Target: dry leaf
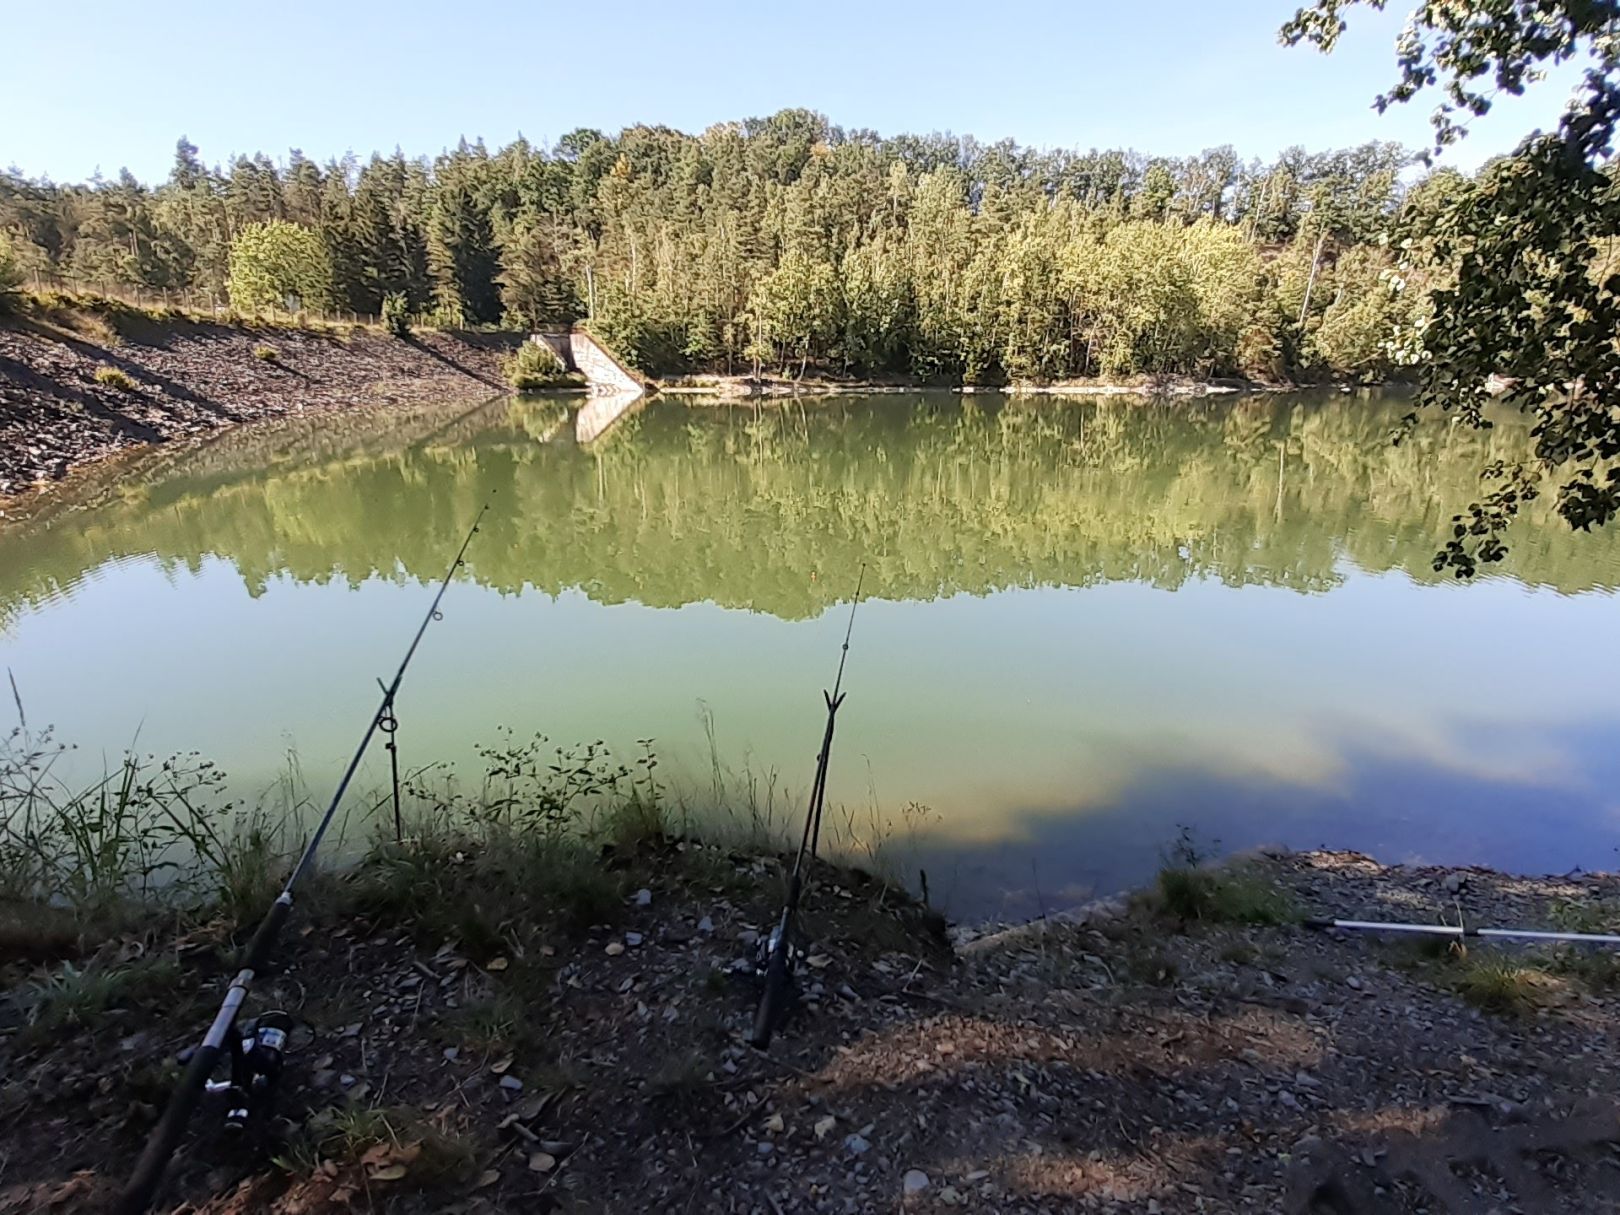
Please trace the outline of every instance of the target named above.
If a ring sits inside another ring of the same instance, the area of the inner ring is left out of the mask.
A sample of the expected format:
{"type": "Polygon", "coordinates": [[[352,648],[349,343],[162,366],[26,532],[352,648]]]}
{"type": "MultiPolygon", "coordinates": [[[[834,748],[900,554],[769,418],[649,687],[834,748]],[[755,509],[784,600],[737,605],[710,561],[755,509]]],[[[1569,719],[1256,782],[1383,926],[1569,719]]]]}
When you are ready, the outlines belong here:
{"type": "Polygon", "coordinates": [[[362,1154],[359,1160],[360,1164],[367,1167],[380,1166],[392,1159],[393,1155],[393,1145],[386,1141],[372,1145],[362,1154]]]}
{"type": "Polygon", "coordinates": [[[500,1075],[504,1075],[509,1069],[514,1061],[514,1056],[507,1056],[492,1064],[490,1069],[493,1074],[500,1075]]]}
{"type": "Polygon", "coordinates": [[[825,955],[812,955],[807,960],[807,964],[814,969],[822,969],[830,965],[831,960],[829,956],[825,955]]]}
{"type": "Polygon", "coordinates": [[[830,1115],[816,1121],[813,1128],[815,1136],[818,1141],[822,1140],[836,1127],[836,1118],[830,1115]]]}
{"type": "Polygon", "coordinates": [[[375,1170],[368,1174],[369,1179],[375,1181],[396,1181],[405,1177],[408,1170],[404,1164],[394,1163],[375,1170]]]}
{"type": "Polygon", "coordinates": [[[473,1189],[482,1189],[498,1183],[500,1179],[500,1172],[495,1169],[487,1169],[481,1173],[474,1185],[473,1189]]]}
{"type": "Polygon", "coordinates": [[[764,1123],[764,1128],[767,1132],[774,1133],[781,1133],[785,1128],[785,1122],[783,1116],[779,1113],[775,1113],[764,1123]]]}
{"type": "Polygon", "coordinates": [[[556,1157],[549,1153],[541,1151],[531,1155],[528,1162],[529,1169],[536,1172],[548,1172],[554,1168],[557,1162],[556,1157]]]}
{"type": "Polygon", "coordinates": [[[505,971],[509,966],[509,959],[504,957],[500,957],[492,960],[488,963],[485,969],[492,972],[505,971]]]}

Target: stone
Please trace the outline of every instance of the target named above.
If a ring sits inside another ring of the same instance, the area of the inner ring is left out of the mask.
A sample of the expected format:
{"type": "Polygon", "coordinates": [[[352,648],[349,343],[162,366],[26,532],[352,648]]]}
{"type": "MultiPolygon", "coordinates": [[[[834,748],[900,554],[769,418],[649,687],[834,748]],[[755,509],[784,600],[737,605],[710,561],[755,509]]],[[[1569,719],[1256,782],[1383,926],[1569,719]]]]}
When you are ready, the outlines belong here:
{"type": "Polygon", "coordinates": [[[643,942],[643,934],[631,931],[625,933],[625,945],[632,947],[639,947],[643,942]]]}
{"type": "Polygon", "coordinates": [[[920,1194],[930,1186],[930,1180],[927,1174],[918,1169],[910,1169],[904,1175],[902,1181],[902,1189],[904,1196],[909,1197],[920,1194]]]}
{"type": "Polygon", "coordinates": [[[635,904],[639,907],[646,907],[651,905],[652,901],[652,894],[650,889],[644,888],[637,891],[635,898],[635,904]]]}
{"type": "Polygon", "coordinates": [[[1442,883],[1444,889],[1447,893],[1456,894],[1460,892],[1466,884],[1466,879],[1465,875],[1454,872],[1446,875],[1442,883]]]}
{"type": "Polygon", "coordinates": [[[711,917],[706,915],[700,919],[697,925],[697,932],[704,934],[712,934],[714,930],[714,925],[711,917]]]}
{"type": "Polygon", "coordinates": [[[606,955],[611,957],[618,956],[624,953],[625,949],[624,943],[618,941],[614,941],[607,944],[605,948],[606,955]]]}
{"type": "Polygon", "coordinates": [[[502,1089],[514,1092],[521,1091],[524,1086],[523,1081],[516,1077],[509,1075],[504,1075],[500,1078],[499,1085],[502,1089]]]}
{"type": "Polygon", "coordinates": [[[845,1150],[852,1155],[862,1155],[870,1149],[870,1142],[858,1133],[846,1137],[843,1143],[845,1150]]]}

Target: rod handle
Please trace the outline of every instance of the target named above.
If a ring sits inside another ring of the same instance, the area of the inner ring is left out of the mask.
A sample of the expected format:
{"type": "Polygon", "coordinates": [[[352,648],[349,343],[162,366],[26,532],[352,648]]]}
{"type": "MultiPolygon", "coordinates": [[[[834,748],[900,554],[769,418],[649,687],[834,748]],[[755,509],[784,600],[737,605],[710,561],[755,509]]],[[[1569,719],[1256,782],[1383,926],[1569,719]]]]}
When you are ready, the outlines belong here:
{"type": "Polygon", "coordinates": [[[151,1135],[114,1208],[115,1215],[140,1215],[148,1209],[161,1183],[168,1163],[177,1148],[206,1083],[223,1052],[220,1046],[204,1044],[195,1051],[182,1078],[173,1093],[159,1123],[151,1135]]]}

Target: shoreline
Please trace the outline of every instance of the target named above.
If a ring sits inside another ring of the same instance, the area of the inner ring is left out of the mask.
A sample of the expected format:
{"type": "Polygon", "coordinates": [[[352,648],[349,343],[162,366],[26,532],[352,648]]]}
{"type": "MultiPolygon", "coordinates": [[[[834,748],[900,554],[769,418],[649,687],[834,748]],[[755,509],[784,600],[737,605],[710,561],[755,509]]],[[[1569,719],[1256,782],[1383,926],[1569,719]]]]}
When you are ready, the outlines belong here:
{"type": "Polygon", "coordinates": [[[657,394],[681,397],[708,397],[726,400],[768,397],[809,397],[939,392],[959,395],[1196,397],[1291,393],[1318,390],[1350,391],[1391,386],[1387,383],[1335,382],[1313,383],[1272,383],[1221,378],[1203,380],[1186,377],[1143,377],[1121,381],[1067,381],[1055,383],[1017,382],[996,386],[943,383],[808,379],[801,380],[736,376],[688,376],[655,383],[657,394]]]}
{"type": "MultiPolygon", "coordinates": [[[[741,1044],[754,999],[747,960],[781,897],[781,857],[644,835],[598,854],[614,889],[573,916],[489,905],[480,893],[512,858],[485,852],[438,853],[449,877],[408,868],[417,851],[381,846],[366,873],[310,891],[256,1002],[282,999],[307,1032],[291,1056],[268,1145],[247,1152],[215,1142],[204,1110],[178,1159],[163,1208],[185,1199],[210,1212],[340,1212],[358,1197],[391,1210],[529,1211],[544,1192],[580,1209],[738,1209],[892,1211],[1313,1211],[1337,1194],[1350,1210],[1382,1210],[1375,1196],[1458,1210],[1508,1197],[1537,1212],[1585,1211],[1620,1184],[1590,1153],[1620,1139],[1610,1046],[1620,1021],[1620,965],[1613,954],[1468,945],[1466,952],[1300,927],[1302,914],[1418,919],[1462,910],[1474,923],[1609,924],[1620,914],[1620,876],[1525,878],[1477,868],[1386,866],[1358,853],[1267,851],[1161,875],[1155,888],[950,948],[924,908],[860,871],[819,864],[806,911],[805,1003],[765,1055],[741,1044]],[[488,939],[431,918],[457,902],[504,926],[488,939]]],[[[0,1010],[0,1123],[13,1143],[0,1212],[96,1205],[123,1175],[173,1076],[153,1060],[198,1036],[229,972],[231,927],[216,922],[183,929],[126,929],[77,962],[84,975],[166,966],[164,981],[38,1027],[67,988],[17,982],[33,970],[12,961],[0,1010]]]]}
{"type": "Polygon", "coordinates": [[[503,377],[502,359],[520,344],[521,334],[422,332],[401,339],[365,326],[283,327],[230,325],[208,319],[156,318],[131,309],[86,304],[44,306],[0,318],[0,501],[22,498],[119,453],[212,434],[239,423],[389,404],[423,403],[453,398],[479,399],[512,392],[503,377]]]}
{"type": "MultiPolygon", "coordinates": [[[[146,314],[109,300],[32,301],[0,320],[0,502],[20,500],[118,454],[211,434],[238,423],[366,407],[513,394],[503,375],[502,360],[525,341],[524,334],[422,331],[400,339],[366,326],[232,324],[205,317],[146,314]]],[[[1195,397],[1288,392],[1350,385],[1304,385],[1180,377],[1136,377],[1120,382],[1078,381],[983,386],[905,381],[694,375],[647,381],[648,392],[697,403],[945,391],[961,395],[1195,397]]]]}

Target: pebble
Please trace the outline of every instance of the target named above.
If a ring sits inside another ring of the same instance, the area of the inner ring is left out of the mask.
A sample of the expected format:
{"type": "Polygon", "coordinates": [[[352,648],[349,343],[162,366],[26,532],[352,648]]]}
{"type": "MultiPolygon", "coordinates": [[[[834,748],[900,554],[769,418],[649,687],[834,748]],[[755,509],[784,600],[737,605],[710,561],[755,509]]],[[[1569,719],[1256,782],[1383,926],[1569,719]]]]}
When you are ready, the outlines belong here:
{"type": "Polygon", "coordinates": [[[605,949],[606,955],[611,957],[620,955],[624,952],[625,946],[621,941],[609,942],[605,949]]]}
{"type": "Polygon", "coordinates": [[[652,894],[650,889],[644,888],[638,891],[635,896],[635,904],[639,907],[646,907],[651,905],[652,901],[652,894]]]}
{"type": "Polygon", "coordinates": [[[643,941],[643,934],[631,931],[625,933],[625,944],[631,947],[636,947],[641,945],[643,941]]]}
{"type": "Polygon", "coordinates": [[[1460,892],[1466,883],[1466,876],[1455,872],[1447,874],[1442,883],[1444,890],[1449,893],[1455,894],[1460,892]]]}
{"type": "Polygon", "coordinates": [[[928,1175],[920,1170],[912,1169],[905,1173],[902,1180],[902,1186],[903,1194],[909,1197],[921,1193],[929,1187],[930,1181],[928,1175]]]}
{"type": "Polygon", "coordinates": [[[514,1092],[521,1091],[524,1086],[523,1081],[516,1077],[509,1075],[503,1075],[499,1082],[499,1086],[504,1089],[514,1092]]]}
{"type": "Polygon", "coordinates": [[[712,934],[714,930],[714,925],[711,917],[706,915],[697,923],[697,932],[705,934],[712,934]]]}
{"type": "Polygon", "coordinates": [[[843,1143],[845,1150],[853,1155],[862,1155],[870,1149],[870,1142],[858,1133],[846,1137],[843,1143]]]}
{"type": "Polygon", "coordinates": [[[452,1063],[456,1062],[459,1056],[459,1048],[452,1046],[444,1049],[442,1053],[445,1060],[452,1063]]]}
{"type": "Polygon", "coordinates": [[[1354,975],[1350,975],[1345,980],[1346,985],[1353,990],[1361,990],[1363,985],[1361,979],[1354,975]]]}
{"type": "Polygon", "coordinates": [[[767,1141],[762,1141],[757,1144],[756,1151],[760,1156],[770,1155],[774,1149],[772,1144],[767,1141]]]}
{"type": "Polygon", "coordinates": [[[746,948],[750,948],[756,945],[760,938],[759,932],[750,929],[741,931],[738,936],[739,943],[746,948]]]}

